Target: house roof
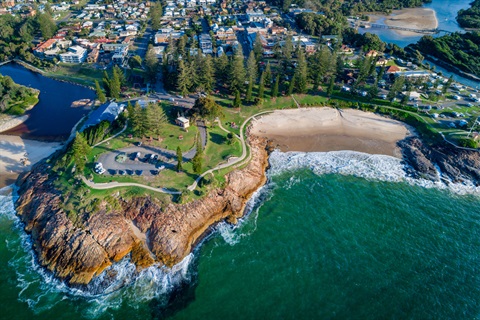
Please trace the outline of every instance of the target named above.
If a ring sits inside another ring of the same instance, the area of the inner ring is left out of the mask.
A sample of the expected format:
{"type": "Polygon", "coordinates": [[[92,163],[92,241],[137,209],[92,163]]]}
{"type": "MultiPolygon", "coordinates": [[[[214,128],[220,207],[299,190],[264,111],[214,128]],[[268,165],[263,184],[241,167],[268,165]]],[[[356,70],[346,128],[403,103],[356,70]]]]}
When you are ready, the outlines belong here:
{"type": "Polygon", "coordinates": [[[400,68],[394,65],[390,66],[387,70],[386,73],[393,73],[400,72],[401,70],[400,68]]]}

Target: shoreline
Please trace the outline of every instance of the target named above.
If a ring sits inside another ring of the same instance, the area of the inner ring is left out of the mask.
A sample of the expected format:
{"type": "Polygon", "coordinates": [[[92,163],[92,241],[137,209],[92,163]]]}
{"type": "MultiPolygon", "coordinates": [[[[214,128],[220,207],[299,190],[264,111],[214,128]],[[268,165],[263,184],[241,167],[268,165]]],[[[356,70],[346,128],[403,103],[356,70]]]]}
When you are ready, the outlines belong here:
{"type": "Polygon", "coordinates": [[[63,143],[35,141],[35,140],[24,139],[18,136],[0,134],[0,189],[15,183],[19,175],[30,170],[36,163],[49,156],[59,149],[63,143]]]}
{"type": "MultiPolygon", "coordinates": [[[[374,14],[368,15],[370,23],[376,23],[380,20],[383,20],[383,23],[388,26],[409,28],[416,29],[434,29],[438,28],[438,20],[436,16],[436,12],[432,9],[419,7],[417,8],[408,8],[397,10],[393,10],[390,15],[374,14]]],[[[407,37],[412,37],[417,36],[420,34],[415,32],[391,29],[398,34],[407,37]]]]}
{"type": "Polygon", "coordinates": [[[249,128],[247,136],[251,152],[251,160],[245,167],[231,171],[225,177],[225,185],[211,190],[202,198],[185,204],[169,203],[160,203],[150,196],[137,196],[130,198],[119,198],[119,208],[109,211],[103,203],[83,221],[72,222],[63,208],[61,196],[55,186],[55,177],[45,163],[36,166],[17,180],[19,198],[15,205],[17,213],[25,225],[25,230],[31,235],[38,263],[70,285],[85,285],[109,267],[131,253],[132,261],[140,269],[156,264],[172,267],[180,262],[197,247],[217,223],[224,221],[234,224],[248,213],[245,209],[252,196],[267,182],[267,169],[269,165],[269,153],[274,147],[264,137],[255,135],[255,130],[266,135],[277,132],[294,132],[301,140],[305,140],[305,133],[313,130],[317,134],[333,135],[337,145],[344,149],[342,144],[352,141],[350,134],[363,134],[365,139],[378,139],[387,143],[380,146],[384,154],[394,153],[397,147],[401,147],[401,156],[396,152],[396,164],[402,160],[404,173],[414,178],[420,178],[439,182],[438,173],[448,178],[445,182],[463,183],[469,180],[480,185],[480,172],[474,168],[480,167],[480,153],[455,149],[450,146],[426,146],[415,136],[411,135],[407,124],[371,113],[350,109],[339,111],[332,108],[311,108],[278,110],[253,122],[249,128]],[[270,124],[277,116],[290,123],[290,127],[281,123],[275,128],[270,124]],[[335,138],[337,128],[339,122],[344,132],[335,138]],[[320,127],[318,121],[319,114],[326,117],[320,127]],[[270,132],[261,132],[263,124],[270,132]],[[303,125],[301,130],[297,129],[299,124],[303,125]],[[78,228],[79,222],[83,228],[78,228]],[[315,118],[312,113],[317,113],[315,118]]]}
{"type": "Polygon", "coordinates": [[[398,142],[414,134],[412,129],[405,124],[401,122],[371,113],[351,109],[339,110],[328,107],[321,108],[305,108],[299,109],[277,110],[272,113],[263,116],[252,123],[251,133],[273,141],[274,145],[282,151],[317,152],[340,151],[348,150],[372,154],[381,154],[401,158],[401,151],[398,146],[398,142]]]}

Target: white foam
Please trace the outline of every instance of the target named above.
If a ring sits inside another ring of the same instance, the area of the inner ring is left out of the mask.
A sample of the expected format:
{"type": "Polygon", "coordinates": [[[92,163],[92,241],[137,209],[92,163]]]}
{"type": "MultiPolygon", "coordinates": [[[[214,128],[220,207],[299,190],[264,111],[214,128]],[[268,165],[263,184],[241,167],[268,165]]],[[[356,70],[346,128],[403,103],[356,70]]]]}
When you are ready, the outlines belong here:
{"type": "Polygon", "coordinates": [[[157,297],[168,294],[175,287],[186,281],[190,281],[190,275],[189,270],[194,257],[192,253],[171,269],[164,266],[155,265],[138,272],[135,266],[128,257],[110,267],[92,281],[88,286],[81,288],[72,288],[56,278],[49,272],[38,264],[33,251],[31,237],[24,231],[22,222],[15,213],[14,203],[18,197],[14,187],[11,195],[0,195],[0,218],[12,223],[12,227],[20,236],[6,241],[6,248],[14,254],[7,264],[16,272],[17,280],[16,285],[19,289],[18,300],[26,303],[33,312],[38,314],[52,307],[65,299],[81,299],[89,305],[85,310],[81,310],[85,317],[94,319],[104,315],[108,310],[117,309],[126,303],[131,307],[135,308],[139,306],[140,302],[149,301],[157,297]]]}
{"type": "MultiPolygon", "coordinates": [[[[300,152],[286,152],[274,151],[270,156],[269,161],[271,166],[268,172],[268,176],[274,176],[288,171],[292,171],[300,169],[309,169],[317,175],[330,174],[335,174],[350,175],[360,177],[371,180],[375,180],[391,182],[403,182],[428,188],[436,188],[449,190],[457,194],[473,194],[480,195],[480,187],[476,187],[473,183],[450,183],[446,184],[441,181],[432,181],[424,179],[415,179],[408,176],[405,169],[407,168],[401,159],[385,155],[373,155],[359,152],[351,151],[313,152],[308,153],[300,152]]],[[[438,172],[439,177],[442,174],[438,172]]]]}

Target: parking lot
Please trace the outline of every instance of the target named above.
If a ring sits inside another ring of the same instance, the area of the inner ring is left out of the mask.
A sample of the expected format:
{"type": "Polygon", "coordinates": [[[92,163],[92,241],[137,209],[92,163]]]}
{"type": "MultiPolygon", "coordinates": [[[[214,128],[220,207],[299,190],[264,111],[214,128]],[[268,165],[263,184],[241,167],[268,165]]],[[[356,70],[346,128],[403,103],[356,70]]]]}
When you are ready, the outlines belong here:
{"type": "Polygon", "coordinates": [[[97,160],[97,162],[101,162],[106,171],[104,175],[127,175],[150,176],[159,174],[164,169],[173,169],[176,165],[176,155],[172,152],[163,149],[147,146],[133,146],[102,154],[97,160]],[[125,159],[122,163],[118,161],[120,155],[125,155],[125,159]]]}

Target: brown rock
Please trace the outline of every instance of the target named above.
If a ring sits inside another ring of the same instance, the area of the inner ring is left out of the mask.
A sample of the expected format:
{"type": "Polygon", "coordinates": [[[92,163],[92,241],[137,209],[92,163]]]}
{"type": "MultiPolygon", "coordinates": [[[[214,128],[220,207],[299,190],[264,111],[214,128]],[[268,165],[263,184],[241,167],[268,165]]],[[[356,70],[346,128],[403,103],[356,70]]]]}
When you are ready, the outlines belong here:
{"type": "Polygon", "coordinates": [[[133,262],[140,268],[147,267],[158,261],[170,266],[179,262],[190,253],[194,244],[210,226],[225,219],[233,221],[242,215],[246,202],[253,192],[265,182],[265,170],[267,163],[266,142],[262,139],[251,137],[250,141],[252,159],[246,167],[226,175],[226,188],[213,190],[202,199],[184,205],[170,204],[164,207],[154,199],[143,197],[120,201],[122,208],[121,212],[110,212],[103,207],[85,220],[81,228],[73,224],[61,208],[62,196],[55,188],[53,181],[48,175],[49,170],[45,164],[36,166],[32,172],[19,179],[19,198],[16,204],[18,213],[25,225],[25,230],[31,234],[39,262],[58,277],[66,280],[71,284],[85,284],[113,263],[131,253],[133,262]]]}

